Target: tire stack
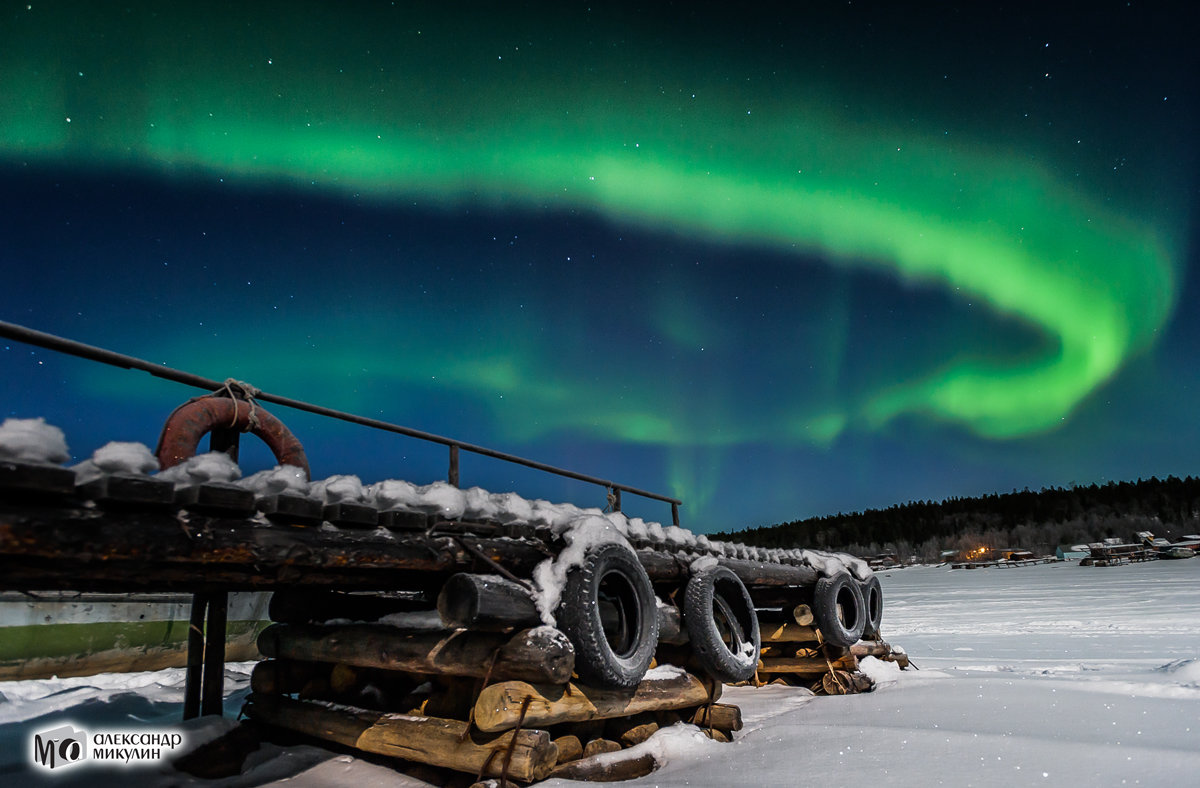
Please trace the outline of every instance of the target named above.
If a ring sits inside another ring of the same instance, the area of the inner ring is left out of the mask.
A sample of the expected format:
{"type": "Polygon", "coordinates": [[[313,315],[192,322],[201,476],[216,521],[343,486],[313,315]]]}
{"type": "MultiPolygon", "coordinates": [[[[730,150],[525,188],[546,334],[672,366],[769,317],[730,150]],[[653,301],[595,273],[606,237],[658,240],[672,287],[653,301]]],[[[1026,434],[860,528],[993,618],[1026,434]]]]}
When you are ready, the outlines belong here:
{"type": "Polygon", "coordinates": [[[274,623],[259,636],[259,650],[268,658],[255,667],[244,712],[251,720],[355,749],[452,771],[421,777],[464,787],[476,779],[495,778],[527,782],[553,776],[593,779],[598,775],[634,777],[657,767],[652,755],[638,751],[625,758],[603,756],[642,743],[660,728],[683,721],[698,725],[715,739],[727,741],[742,727],[739,708],[718,703],[723,684],[711,677],[670,666],[652,667],[662,618],[648,578],[631,549],[615,543],[596,547],[566,579],[557,628],[543,625],[526,584],[497,575],[458,574],[448,578],[434,596],[420,591],[385,594],[298,590],[276,592],[269,612],[274,623]]]}
{"type": "Polygon", "coordinates": [[[901,657],[878,638],[883,596],[874,575],[861,582],[845,571],[819,577],[809,586],[748,586],[734,569],[754,578],[746,563],[679,552],[680,573],[669,575],[625,541],[588,544],[564,573],[552,626],[545,625],[535,584],[514,575],[458,573],[439,583],[427,577],[413,591],[379,594],[300,590],[277,592],[270,607],[273,624],[259,637],[259,650],[269,659],[256,666],[245,712],[251,719],[362,750],[488,778],[534,781],[550,776],[615,779],[650,773],[656,766],[652,755],[638,750],[622,758],[608,755],[643,742],[659,728],[682,721],[698,725],[714,739],[729,741],[742,724],[738,707],[717,703],[724,683],[784,683],[831,695],[867,691],[873,685],[858,668],[859,656],[901,657]]]}

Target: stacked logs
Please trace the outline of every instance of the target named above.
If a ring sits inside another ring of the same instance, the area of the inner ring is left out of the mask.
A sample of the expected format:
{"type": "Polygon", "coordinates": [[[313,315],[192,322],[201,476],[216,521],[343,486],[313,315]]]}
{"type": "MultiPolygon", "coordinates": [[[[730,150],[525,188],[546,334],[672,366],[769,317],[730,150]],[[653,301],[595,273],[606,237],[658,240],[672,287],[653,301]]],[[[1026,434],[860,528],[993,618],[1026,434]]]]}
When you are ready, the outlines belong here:
{"type": "Polygon", "coordinates": [[[859,659],[870,656],[893,662],[904,668],[909,664],[906,654],[879,638],[860,641],[848,647],[829,643],[816,624],[810,606],[800,603],[789,611],[771,609],[759,610],[761,648],[757,671],[757,682],[806,687],[818,694],[837,695],[868,691],[874,687],[871,679],[859,670],[859,659]]]}
{"type": "Polygon", "coordinates": [[[446,768],[477,777],[531,781],[553,776],[575,779],[623,779],[649,773],[658,765],[646,754],[617,760],[599,757],[643,742],[661,727],[685,720],[726,741],[742,726],[738,707],[719,704],[721,682],[667,665],[649,671],[636,686],[627,689],[593,686],[574,679],[575,651],[565,636],[553,627],[541,626],[530,597],[519,584],[499,577],[455,575],[442,589],[436,604],[417,595],[347,593],[331,591],[279,591],[273,597],[270,612],[273,623],[259,637],[259,650],[268,658],[254,667],[245,714],[254,720],[363,751],[446,768]]]}

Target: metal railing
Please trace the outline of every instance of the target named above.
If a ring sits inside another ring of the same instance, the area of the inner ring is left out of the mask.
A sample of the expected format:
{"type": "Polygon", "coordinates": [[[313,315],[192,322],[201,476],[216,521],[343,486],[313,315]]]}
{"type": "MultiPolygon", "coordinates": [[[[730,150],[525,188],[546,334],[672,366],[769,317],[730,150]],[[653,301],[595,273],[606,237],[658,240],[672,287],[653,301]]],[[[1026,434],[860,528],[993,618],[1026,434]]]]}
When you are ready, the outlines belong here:
{"type": "MultiPolygon", "coordinates": [[[[620,511],[622,492],[671,504],[672,523],[679,526],[679,511],[682,501],[678,499],[481,446],[380,420],[374,419],[260,391],[254,399],[446,446],[449,450],[448,482],[457,487],[459,483],[459,452],[464,451],[603,487],[611,493],[613,510],[620,511]]],[[[212,392],[224,388],[225,383],[69,339],[0,320],[0,337],[125,369],[141,370],[153,376],[212,392]]]]}

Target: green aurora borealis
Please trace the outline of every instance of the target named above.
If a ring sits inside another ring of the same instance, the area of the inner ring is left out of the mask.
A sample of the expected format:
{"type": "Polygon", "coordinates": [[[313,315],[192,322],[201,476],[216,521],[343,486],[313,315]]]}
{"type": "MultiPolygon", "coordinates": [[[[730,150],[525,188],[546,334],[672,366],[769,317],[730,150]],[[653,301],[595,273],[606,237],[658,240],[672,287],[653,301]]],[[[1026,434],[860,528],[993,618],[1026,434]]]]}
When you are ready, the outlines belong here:
{"type": "MultiPolygon", "coordinates": [[[[1163,335],[1179,300],[1188,240],[1188,181],[1194,148],[1173,171],[1161,134],[1178,116],[1129,115],[1130,109],[1163,113],[1144,95],[1116,107],[1091,100],[1111,87],[1049,88],[1050,72],[1023,97],[1017,88],[1039,77],[1041,49],[1070,45],[1058,38],[1010,57],[1012,90],[1005,94],[980,71],[949,90],[932,87],[934,56],[921,49],[897,63],[886,39],[873,64],[839,59],[833,12],[766,30],[735,22],[726,47],[708,18],[589,12],[582,6],[451,12],[428,6],[302,4],[201,7],[157,3],[117,7],[5,4],[0,32],[0,160],[21,168],[55,168],[105,180],[121,173],[193,189],[233,183],[240,194],[292,193],[420,221],[421,214],[535,217],[540,224],[591,221],[677,249],[717,249],[720,271],[656,268],[655,260],[620,260],[615,271],[554,272],[539,280],[495,273],[434,300],[391,311],[380,292],[414,279],[403,253],[369,263],[377,285],[360,288],[356,315],[310,312],[281,323],[247,317],[226,326],[220,342],[182,322],[152,339],[110,331],[110,345],[222,378],[230,366],[265,388],[420,425],[423,406],[478,414],[442,431],[530,454],[564,441],[573,449],[550,459],[686,496],[701,528],[727,527],[730,509],[709,508],[722,474],[749,451],[773,453],[779,481],[804,474],[787,468],[916,423],[966,442],[967,452],[1044,441],[1163,335]],[[865,278],[913,295],[917,322],[926,303],[955,313],[954,329],[878,365],[880,347],[854,354],[845,324],[876,318],[868,311],[838,312],[835,293],[865,278]],[[783,281],[798,310],[829,317],[812,328],[797,316],[750,328],[750,313],[713,310],[713,298],[736,281],[750,300],[783,281]],[[1117,181],[1112,163],[1130,142],[1162,150],[1141,156],[1139,173],[1117,181]],[[464,328],[455,295],[482,301],[487,327],[464,328]],[[523,313],[486,305],[486,294],[508,281],[523,313]],[[634,479],[622,472],[619,446],[646,450],[634,479]],[[247,340],[278,351],[248,362],[228,353],[247,340]],[[1042,122],[1055,110],[1088,130],[1087,151],[1070,122],[1042,122]],[[323,342],[294,343],[289,334],[319,330],[323,342]],[[325,387],[302,369],[354,384],[325,387]],[[824,373],[809,361],[821,351],[832,357],[824,373]],[[617,471],[591,468],[594,455],[616,463],[617,471]],[[760,29],[763,42],[735,35],[760,29]]],[[[801,488],[765,507],[734,507],[764,521],[811,514],[801,488]]],[[[102,396],[125,396],[83,372],[76,384],[102,396]]],[[[288,291],[294,270],[276,259],[270,275],[288,291]]],[[[36,327],[77,335],[81,327],[29,320],[36,327]]],[[[971,42],[958,42],[946,58],[967,58],[971,42]]],[[[844,44],[868,27],[836,28],[844,44]]],[[[884,504],[845,498],[841,509],[884,504]]]]}

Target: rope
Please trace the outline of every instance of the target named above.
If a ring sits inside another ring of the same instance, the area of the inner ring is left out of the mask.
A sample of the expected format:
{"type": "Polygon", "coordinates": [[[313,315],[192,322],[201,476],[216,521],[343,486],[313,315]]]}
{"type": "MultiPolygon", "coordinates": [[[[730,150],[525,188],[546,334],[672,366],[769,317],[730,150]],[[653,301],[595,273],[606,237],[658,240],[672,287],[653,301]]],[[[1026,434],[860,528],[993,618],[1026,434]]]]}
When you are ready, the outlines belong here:
{"type": "Polygon", "coordinates": [[[501,771],[501,784],[502,788],[508,786],[508,781],[507,777],[516,743],[518,734],[521,732],[523,723],[530,704],[532,699],[532,695],[526,695],[522,703],[521,709],[516,727],[512,732],[512,737],[508,745],[501,771]]]}
{"type": "MultiPolygon", "coordinates": [[[[220,396],[221,390],[232,400],[245,400],[249,406],[249,414],[244,432],[252,432],[259,427],[259,422],[255,398],[261,394],[261,390],[243,381],[239,381],[233,378],[228,378],[224,381],[222,389],[210,396],[220,396]]],[[[237,415],[237,408],[235,407],[233,419],[230,424],[230,428],[236,425],[237,415]]]]}
{"type": "Polygon", "coordinates": [[[521,586],[531,594],[535,592],[530,582],[519,577],[489,556],[472,543],[460,537],[451,536],[450,539],[472,555],[482,560],[509,580],[521,586]]]}
{"type": "MultiPolygon", "coordinates": [[[[496,661],[503,647],[503,644],[492,651],[484,676],[476,684],[476,690],[475,694],[477,698],[490,681],[492,672],[496,661]]],[[[475,720],[475,705],[472,704],[468,713],[467,726],[459,738],[459,744],[465,742],[468,737],[475,720]]]]}

